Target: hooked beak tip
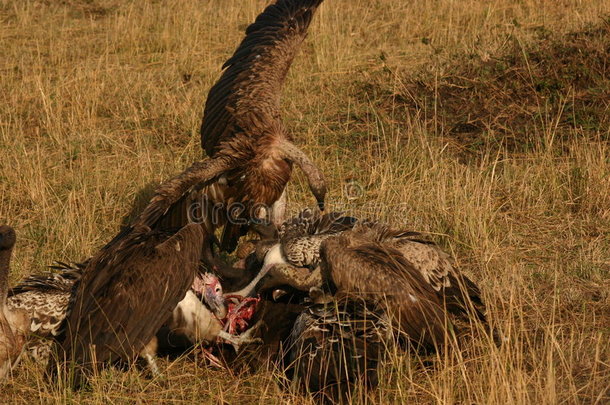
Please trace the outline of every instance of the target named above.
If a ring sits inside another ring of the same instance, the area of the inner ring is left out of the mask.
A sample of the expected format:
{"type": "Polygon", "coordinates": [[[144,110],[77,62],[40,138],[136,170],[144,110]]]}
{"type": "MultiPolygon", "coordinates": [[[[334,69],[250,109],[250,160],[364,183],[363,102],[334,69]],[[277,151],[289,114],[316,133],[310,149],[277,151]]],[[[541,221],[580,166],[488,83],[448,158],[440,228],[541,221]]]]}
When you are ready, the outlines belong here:
{"type": "Polygon", "coordinates": [[[287,294],[288,293],[284,290],[280,289],[275,289],[272,293],[272,299],[277,302],[280,298],[287,294]]]}

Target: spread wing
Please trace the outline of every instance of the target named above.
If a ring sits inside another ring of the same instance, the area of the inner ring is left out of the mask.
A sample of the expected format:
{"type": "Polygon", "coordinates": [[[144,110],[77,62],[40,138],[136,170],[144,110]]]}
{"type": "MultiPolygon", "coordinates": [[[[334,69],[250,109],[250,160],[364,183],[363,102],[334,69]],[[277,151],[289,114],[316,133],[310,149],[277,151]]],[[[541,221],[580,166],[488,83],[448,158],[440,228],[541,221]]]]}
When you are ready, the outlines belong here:
{"type": "Polygon", "coordinates": [[[186,225],[190,222],[189,217],[189,211],[192,203],[197,203],[197,195],[195,191],[214,180],[230,168],[231,163],[223,159],[215,158],[196,162],[179,174],[158,186],[153,196],[141,213],[131,224],[116,235],[103,249],[109,249],[125,238],[138,227],[145,227],[154,230],[161,230],[176,229],[186,225]]]}
{"type": "Polygon", "coordinates": [[[422,239],[422,235],[416,232],[392,229],[388,225],[374,222],[363,222],[356,227],[356,231],[374,241],[391,246],[401,252],[408,264],[419,272],[428,284],[433,288],[437,295],[446,305],[448,310],[454,314],[467,316],[473,312],[479,320],[485,321],[485,307],[481,299],[481,294],[477,285],[457,269],[453,264],[450,256],[434,243],[422,239]]]}
{"type": "Polygon", "coordinates": [[[446,330],[446,318],[440,302],[434,291],[417,270],[410,266],[399,250],[368,240],[359,240],[351,230],[342,235],[329,238],[322,244],[321,251],[323,278],[333,281],[339,292],[358,296],[383,306],[395,325],[414,342],[430,347],[443,341],[446,330]]]}
{"type": "Polygon", "coordinates": [[[257,136],[269,123],[278,131],[280,127],[279,120],[280,96],[281,88],[291,64],[305,36],[313,15],[322,0],[279,0],[274,4],[268,6],[246,30],[245,37],[231,58],[227,60],[223,66],[224,72],[218,81],[210,90],[205,107],[201,131],[202,146],[209,156],[214,156],[220,143],[224,142],[237,133],[243,133],[249,136],[257,136]]]}
{"type": "Polygon", "coordinates": [[[166,233],[135,231],[110,248],[102,251],[91,260],[76,290],[71,312],[68,317],[65,335],[62,345],[67,361],[72,360],[81,365],[86,372],[96,365],[111,359],[134,359],[153,337],[191,286],[198,265],[203,239],[203,231],[198,224],[189,224],[169,238],[166,233]]]}

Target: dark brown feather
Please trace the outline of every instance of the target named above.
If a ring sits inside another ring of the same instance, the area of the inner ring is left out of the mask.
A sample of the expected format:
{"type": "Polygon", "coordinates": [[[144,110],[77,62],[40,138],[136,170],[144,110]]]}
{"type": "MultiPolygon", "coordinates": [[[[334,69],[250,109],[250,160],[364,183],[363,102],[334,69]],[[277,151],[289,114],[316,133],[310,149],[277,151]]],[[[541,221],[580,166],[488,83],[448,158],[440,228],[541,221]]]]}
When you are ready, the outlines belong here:
{"type": "Polygon", "coordinates": [[[430,348],[443,343],[448,325],[442,305],[435,292],[418,271],[405,260],[401,252],[389,246],[364,238],[354,230],[327,239],[321,246],[322,272],[324,278],[331,281],[340,293],[356,295],[383,306],[395,326],[413,342],[430,348]]]}
{"type": "Polygon", "coordinates": [[[231,58],[223,66],[224,72],[208,94],[201,129],[202,146],[210,157],[224,156],[233,159],[235,170],[228,173],[224,199],[219,201],[210,196],[214,203],[225,203],[229,214],[231,203],[240,203],[245,210],[232,219],[242,221],[224,221],[214,227],[224,226],[220,244],[221,250],[233,251],[240,237],[247,232],[248,226],[243,220],[258,216],[258,212],[252,212],[254,206],[261,204],[268,208],[279,199],[291,175],[293,162],[300,166],[306,173],[312,190],[319,204],[323,206],[326,189],[323,176],[302,152],[289,143],[289,137],[280,120],[280,101],[281,89],[291,64],[305,36],[314,13],[322,0],[279,0],[274,4],[268,6],[246,30],[246,35],[231,58]]]}
{"type": "Polygon", "coordinates": [[[287,353],[285,361],[286,375],[303,389],[312,393],[318,399],[330,403],[351,403],[350,399],[355,392],[358,384],[367,389],[374,388],[378,383],[377,369],[380,362],[384,357],[390,342],[391,331],[384,312],[377,306],[364,300],[344,297],[338,297],[335,301],[324,304],[315,304],[304,310],[296,320],[287,345],[287,353]]]}
{"type": "Polygon", "coordinates": [[[69,314],[64,338],[61,344],[66,360],[76,362],[86,374],[98,365],[111,359],[133,360],[154,336],[192,284],[200,257],[203,232],[199,225],[189,224],[174,234],[151,231],[145,227],[138,227],[124,237],[104,249],[92,258],[76,288],[74,301],[69,314]]]}
{"type": "Polygon", "coordinates": [[[267,122],[279,120],[280,96],[281,88],[291,64],[305,36],[314,13],[323,0],[279,0],[274,4],[268,6],[246,30],[246,35],[231,58],[227,60],[223,66],[224,71],[221,77],[211,89],[206,103],[201,131],[202,146],[209,156],[214,156],[222,144],[238,133],[242,136],[254,137],[253,141],[266,130],[281,130],[280,125],[273,128],[267,128],[267,122]]]}
{"type": "Polygon", "coordinates": [[[393,229],[384,224],[375,222],[363,222],[357,226],[357,230],[361,235],[375,241],[392,247],[400,251],[411,267],[417,268],[424,278],[436,292],[439,298],[450,312],[466,322],[472,313],[481,321],[486,322],[485,309],[478,286],[453,265],[451,257],[432,242],[424,240],[422,235],[416,232],[393,229]]]}

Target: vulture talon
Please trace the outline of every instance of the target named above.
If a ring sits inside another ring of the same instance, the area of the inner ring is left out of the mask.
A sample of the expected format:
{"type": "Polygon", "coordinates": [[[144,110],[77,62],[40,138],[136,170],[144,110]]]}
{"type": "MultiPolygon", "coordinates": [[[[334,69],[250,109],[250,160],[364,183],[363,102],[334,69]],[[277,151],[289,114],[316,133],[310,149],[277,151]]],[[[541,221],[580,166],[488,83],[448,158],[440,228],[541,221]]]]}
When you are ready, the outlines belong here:
{"type": "Polygon", "coordinates": [[[148,367],[151,373],[153,378],[157,379],[161,379],[165,376],[161,373],[157,364],[156,358],[153,354],[149,354],[149,353],[144,355],[144,359],[146,360],[148,367]]]}
{"type": "Polygon", "coordinates": [[[239,353],[242,345],[255,344],[262,344],[263,340],[260,338],[251,338],[251,331],[254,329],[251,329],[238,336],[234,336],[224,331],[219,332],[218,337],[223,340],[223,341],[232,345],[236,353],[239,353]]]}

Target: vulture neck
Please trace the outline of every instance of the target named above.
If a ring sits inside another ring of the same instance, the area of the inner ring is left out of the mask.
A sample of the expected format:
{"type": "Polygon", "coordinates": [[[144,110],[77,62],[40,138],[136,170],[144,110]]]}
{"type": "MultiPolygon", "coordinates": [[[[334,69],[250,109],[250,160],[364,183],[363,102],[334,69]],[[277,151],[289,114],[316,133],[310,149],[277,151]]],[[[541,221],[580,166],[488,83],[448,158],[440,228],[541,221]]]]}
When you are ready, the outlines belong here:
{"type": "Polygon", "coordinates": [[[8,277],[10,269],[10,261],[13,248],[4,249],[0,250],[0,310],[3,310],[6,302],[8,291],[8,277]]]}
{"type": "Polygon", "coordinates": [[[291,165],[282,158],[271,155],[256,160],[248,167],[249,173],[246,173],[246,179],[247,183],[244,190],[246,195],[250,195],[252,200],[256,203],[262,203],[268,205],[275,203],[280,197],[291,176],[292,169],[291,165]]]}
{"type": "Polygon", "coordinates": [[[251,296],[255,291],[257,285],[264,276],[268,273],[271,268],[277,264],[287,263],[286,262],[281,251],[281,246],[279,243],[270,248],[269,252],[266,254],[263,265],[260,272],[257,275],[247,286],[240,290],[229,294],[234,295],[239,295],[245,297],[251,296]]]}

